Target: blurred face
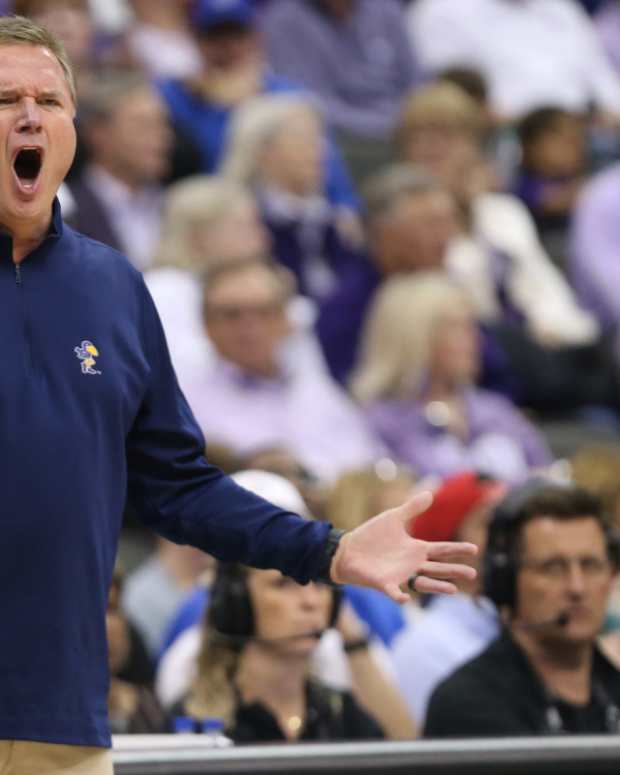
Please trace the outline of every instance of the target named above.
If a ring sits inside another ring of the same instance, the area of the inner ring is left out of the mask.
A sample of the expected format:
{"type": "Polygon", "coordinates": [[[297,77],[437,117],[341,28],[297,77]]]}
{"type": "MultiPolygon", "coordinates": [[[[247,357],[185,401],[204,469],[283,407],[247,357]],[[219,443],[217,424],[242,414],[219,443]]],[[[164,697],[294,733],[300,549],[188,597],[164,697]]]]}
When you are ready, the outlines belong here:
{"type": "Polygon", "coordinates": [[[269,253],[269,236],[259,217],[254,200],[248,199],[229,210],[216,220],[209,221],[204,227],[199,225],[195,229],[193,242],[194,254],[203,258],[205,269],[215,262],[259,258],[269,253]]]}
{"type": "Polygon", "coordinates": [[[278,283],[269,269],[255,266],[218,278],[214,287],[206,289],[205,302],[205,318],[208,334],[218,353],[224,358],[251,373],[266,377],[275,376],[278,372],[278,355],[279,345],[288,332],[285,304],[278,283]]]}
{"type": "Polygon", "coordinates": [[[456,170],[462,169],[474,159],[478,157],[478,144],[472,134],[457,127],[438,123],[415,126],[410,132],[405,142],[404,149],[404,155],[407,161],[422,166],[447,185],[451,186],[453,176],[456,170]]]}
{"type": "MultiPolygon", "coordinates": [[[[274,570],[250,570],[248,578],[248,586],[253,608],[256,633],[259,638],[272,639],[323,631],[328,626],[332,603],[332,592],[327,586],[313,583],[303,586],[274,570]]],[[[312,634],[307,636],[282,641],[276,645],[279,652],[285,654],[303,656],[310,654],[317,644],[318,638],[312,634]]]]}
{"type": "Polygon", "coordinates": [[[438,190],[422,194],[404,196],[397,202],[382,223],[378,225],[373,239],[375,257],[381,271],[385,274],[410,271],[420,269],[434,269],[442,267],[449,243],[458,234],[460,227],[458,213],[453,199],[449,193],[438,190]]]}
{"type": "Polygon", "coordinates": [[[306,196],[317,193],[322,188],[322,127],[319,117],[311,110],[300,109],[290,116],[271,140],[262,157],[260,168],[264,179],[291,193],[301,196],[306,196]]]}
{"type": "Polygon", "coordinates": [[[167,112],[161,100],[153,88],[145,87],[133,91],[120,100],[109,119],[94,129],[92,134],[94,158],[119,179],[131,186],[138,186],[158,182],[168,171],[170,154],[173,140],[167,112]]]}
{"type": "Polygon", "coordinates": [[[435,332],[429,367],[431,380],[437,380],[455,387],[465,384],[469,384],[475,381],[479,367],[479,353],[478,330],[471,311],[468,306],[463,305],[445,313],[438,322],[435,332]]]}
{"type": "Polygon", "coordinates": [[[75,110],[62,68],[51,52],[41,46],[19,45],[0,46],[0,140],[3,155],[0,212],[0,224],[11,232],[45,229],[50,217],[52,201],[73,160],[76,142],[74,123],[75,110]]]}
{"type": "Polygon", "coordinates": [[[260,61],[260,50],[256,30],[235,24],[227,24],[218,27],[198,37],[198,42],[204,65],[206,71],[213,69],[221,71],[233,71],[252,66],[260,61]]]}
{"type": "Polygon", "coordinates": [[[84,0],[55,0],[51,2],[41,2],[39,10],[35,10],[29,17],[35,21],[45,27],[63,42],[72,63],[76,67],[87,62],[90,55],[94,31],[93,24],[87,4],[84,0]]]}
{"type": "Polygon", "coordinates": [[[557,176],[570,176],[582,172],[585,164],[585,139],[583,126],[578,118],[568,117],[558,118],[548,130],[540,134],[537,140],[526,150],[526,161],[531,168],[540,174],[552,177],[557,176]]]}
{"type": "Polygon", "coordinates": [[[587,516],[564,521],[548,517],[536,518],[526,524],[523,532],[520,567],[517,577],[517,618],[529,622],[545,622],[565,612],[570,616],[568,624],[563,627],[553,625],[540,632],[539,638],[567,643],[587,643],[592,641],[601,629],[605,616],[613,575],[607,552],[604,534],[597,520],[587,516]]]}

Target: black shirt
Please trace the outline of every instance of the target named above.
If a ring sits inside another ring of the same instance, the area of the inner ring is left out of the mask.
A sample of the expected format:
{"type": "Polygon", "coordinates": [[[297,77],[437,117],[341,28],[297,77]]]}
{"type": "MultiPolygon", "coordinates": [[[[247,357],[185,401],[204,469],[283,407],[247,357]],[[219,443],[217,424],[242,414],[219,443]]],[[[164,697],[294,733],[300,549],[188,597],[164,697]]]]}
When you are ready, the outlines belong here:
{"type": "Polygon", "coordinates": [[[549,694],[532,668],[525,654],[505,630],[484,652],[458,669],[437,687],[430,699],[424,732],[424,737],[475,737],[555,734],[560,733],[595,734],[618,731],[618,709],[620,705],[620,672],[595,648],[593,660],[591,700],[587,705],[577,706],[549,694]]]}
{"type": "MultiPolygon", "coordinates": [[[[338,691],[316,681],[308,681],[306,685],[306,716],[304,726],[299,735],[297,741],[338,741],[381,739],[385,736],[378,723],[361,708],[350,693],[338,691]]],[[[238,704],[232,727],[226,729],[225,734],[233,740],[235,744],[253,744],[286,742],[287,740],[274,715],[259,701],[248,704],[238,704]]],[[[183,701],[173,708],[172,715],[186,715],[183,701]]],[[[199,730],[198,720],[195,731],[199,730]]]]}

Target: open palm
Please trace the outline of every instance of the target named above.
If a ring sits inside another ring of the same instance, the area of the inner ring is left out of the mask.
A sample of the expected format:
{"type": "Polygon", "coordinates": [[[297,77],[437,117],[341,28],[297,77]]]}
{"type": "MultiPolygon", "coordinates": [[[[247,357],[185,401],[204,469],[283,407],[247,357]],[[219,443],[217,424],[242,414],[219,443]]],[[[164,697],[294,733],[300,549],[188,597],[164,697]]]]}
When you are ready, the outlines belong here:
{"type": "Polygon", "coordinates": [[[475,556],[477,548],[474,544],[462,542],[429,542],[413,538],[409,531],[413,520],[430,506],[433,498],[430,492],[421,492],[401,506],[385,511],[343,536],[332,563],[331,576],[336,583],[353,584],[375,588],[387,594],[397,602],[406,602],[410,597],[400,588],[411,576],[416,575],[415,590],[426,593],[453,593],[458,590],[453,581],[474,579],[476,575],[475,569],[463,563],[466,558],[475,556]]]}

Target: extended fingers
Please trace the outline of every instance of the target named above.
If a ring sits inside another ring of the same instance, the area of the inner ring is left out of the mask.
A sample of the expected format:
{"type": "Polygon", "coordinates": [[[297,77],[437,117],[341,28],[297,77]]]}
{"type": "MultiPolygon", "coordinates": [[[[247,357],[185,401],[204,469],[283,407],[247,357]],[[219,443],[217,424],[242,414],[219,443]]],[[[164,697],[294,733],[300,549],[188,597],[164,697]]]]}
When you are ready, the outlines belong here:
{"type": "Polygon", "coordinates": [[[439,593],[448,594],[454,594],[459,591],[455,584],[448,581],[445,581],[420,575],[416,578],[415,585],[416,592],[431,594],[439,593]]]}
{"type": "Polygon", "coordinates": [[[420,566],[417,571],[418,575],[430,576],[434,578],[449,579],[457,579],[470,580],[476,577],[476,570],[472,567],[463,564],[439,562],[427,561],[420,566]]]}
{"type": "Polygon", "coordinates": [[[430,560],[443,560],[449,558],[454,559],[460,557],[469,557],[477,555],[479,549],[475,544],[466,542],[427,542],[427,555],[430,560]]]}

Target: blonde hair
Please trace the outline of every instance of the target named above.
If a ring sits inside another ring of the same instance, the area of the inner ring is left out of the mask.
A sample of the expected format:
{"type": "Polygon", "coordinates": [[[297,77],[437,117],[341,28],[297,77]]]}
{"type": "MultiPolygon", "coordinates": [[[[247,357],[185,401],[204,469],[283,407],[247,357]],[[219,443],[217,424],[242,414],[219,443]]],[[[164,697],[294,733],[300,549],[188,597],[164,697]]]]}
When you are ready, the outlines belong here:
{"type": "Polygon", "coordinates": [[[173,266],[200,272],[204,271],[204,257],[197,252],[194,242],[194,235],[198,229],[205,230],[242,205],[253,201],[250,192],[239,184],[218,176],[194,175],[171,185],[168,189],[165,200],[160,242],[155,251],[154,266],[173,266]]]}
{"type": "Polygon", "coordinates": [[[449,127],[479,137],[483,128],[483,119],[480,107],[473,98],[455,84],[441,81],[432,83],[413,92],[404,100],[399,121],[396,128],[396,141],[402,149],[412,131],[420,127],[431,126],[449,127]]]}
{"type": "Polygon", "coordinates": [[[377,466],[347,471],[338,478],[330,490],[326,506],[326,515],[329,522],[338,529],[351,530],[366,522],[377,513],[376,504],[377,499],[394,485],[404,484],[414,488],[415,476],[411,470],[387,460],[380,462],[377,466]],[[392,465],[387,476],[381,468],[381,463],[392,465]]]}
{"type": "Polygon", "coordinates": [[[418,393],[427,375],[433,340],[437,324],[446,313],[460,307],[470,307],[469,299],[465,291],[442,272],[428,271],[399,275],[385,281],[376,294],[366,321],[361,346],[361,356],[351,383],[352,392],[360,402],[366,403],[382,398],[407,398],[418,393]]]}
{"type": "Polygon", "coordinates": [[[302,111],[310,112],[320,115],[317,107],[308,97],[289,93],[258,96],[248,100],[235,110],[229,132],[225,155],[220,168],[221,174],[232,180],[248,184],[255,182],[261,155],[272,139],[291,117],[302,111]]]}
{"type": "Polygon", "coordinates": [[[0,46],[13,45],[28,45],[44,47],[51,52],[59,64],[64,74],[74,106],[77,102],[75,78],[71,63],[63,43],[46,28],[23,16],[0,17],[0,46]]]}

